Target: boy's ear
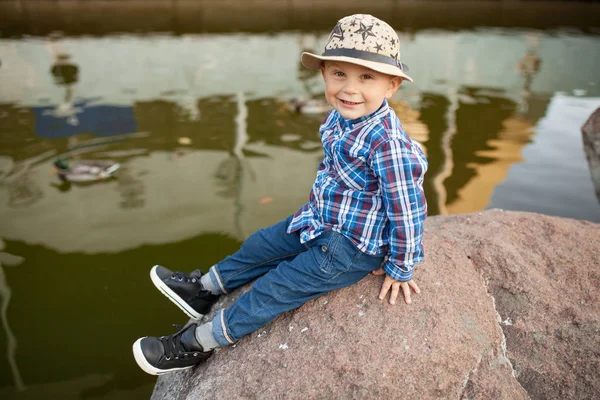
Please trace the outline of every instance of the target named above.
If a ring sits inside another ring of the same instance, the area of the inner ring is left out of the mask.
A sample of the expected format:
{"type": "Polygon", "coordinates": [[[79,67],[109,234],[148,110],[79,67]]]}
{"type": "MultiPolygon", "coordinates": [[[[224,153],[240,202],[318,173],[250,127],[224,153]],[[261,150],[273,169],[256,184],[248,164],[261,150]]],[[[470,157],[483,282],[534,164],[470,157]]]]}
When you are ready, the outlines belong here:
{"type": "Polygon", "coordinates": [[[401,84],[403,80],[401,77],[393,76],[390,80],[387,92],[386,93],[386,98],[389,98],[388,99],[397,91],[401,84]]]}

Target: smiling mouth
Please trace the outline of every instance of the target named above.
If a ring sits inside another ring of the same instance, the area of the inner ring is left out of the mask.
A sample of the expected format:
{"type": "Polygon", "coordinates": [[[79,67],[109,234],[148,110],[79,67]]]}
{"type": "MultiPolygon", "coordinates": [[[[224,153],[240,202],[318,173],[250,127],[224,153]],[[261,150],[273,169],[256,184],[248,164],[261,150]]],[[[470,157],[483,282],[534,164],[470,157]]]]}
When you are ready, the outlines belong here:
{"type": "Polygon", "coordinates": [[[339,100],[340,102],[345,105],[353,106],[358,105],[363,103],[356,102],[353,102],[340,99],[339,100]]]}

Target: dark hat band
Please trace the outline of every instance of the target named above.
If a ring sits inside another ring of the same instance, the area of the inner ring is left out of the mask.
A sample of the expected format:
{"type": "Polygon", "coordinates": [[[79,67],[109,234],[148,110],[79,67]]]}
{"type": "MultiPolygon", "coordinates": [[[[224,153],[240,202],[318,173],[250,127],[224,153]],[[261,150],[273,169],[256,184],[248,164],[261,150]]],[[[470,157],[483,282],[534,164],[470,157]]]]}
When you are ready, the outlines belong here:
{"type": "Polygon", "coordinates": [[[398,67],[401,71],[408,71],[408,66],[402,63],[398,60],[392,57],[366,51],[352,49],[340,48],[335,49],[327,49],[323,52],[321,56],[326,57],[345,57],[363,59],[361,60],[383,63],[398,67]]]}

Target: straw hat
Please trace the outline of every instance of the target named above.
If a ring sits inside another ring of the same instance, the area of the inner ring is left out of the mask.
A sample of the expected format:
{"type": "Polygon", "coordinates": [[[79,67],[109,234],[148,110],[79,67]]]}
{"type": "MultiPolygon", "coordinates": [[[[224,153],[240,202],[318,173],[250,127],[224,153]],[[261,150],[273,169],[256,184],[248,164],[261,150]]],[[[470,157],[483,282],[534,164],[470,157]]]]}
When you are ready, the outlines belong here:
{"type": "Polygon", "coordinates": [[[303,65],[311,69],[320,69],[323,61],[341,61],[361,65],[379,72],[403,78],[412,82],[412,78],[406,74],[408,67],[400,61],[400,42],[397,34],[393,28],[385,22],[369,14],[356,14],[339,19],[328,39],[324,51],[320,56],[307,52],[302,53],[301,60],[303,65]]]}

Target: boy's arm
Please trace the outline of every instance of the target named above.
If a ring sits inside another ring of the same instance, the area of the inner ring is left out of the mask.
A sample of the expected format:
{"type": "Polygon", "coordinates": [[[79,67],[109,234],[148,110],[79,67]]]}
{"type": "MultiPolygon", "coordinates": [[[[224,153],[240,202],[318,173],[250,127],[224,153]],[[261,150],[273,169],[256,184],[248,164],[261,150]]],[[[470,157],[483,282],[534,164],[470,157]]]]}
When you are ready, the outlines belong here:
{"type": "MultiPolygon", "coordinates": [[[[422,238],[423,234],[423,224],[427,214],[427,206],[423,189],[423,183],[424,175],[427,169],[427,161],[420,147],[415,144],[397,139],[390,139],[376,148],[373,159],[373,169],[379,180],[384,205],[390,224],[389,251],[388,258],[382,268],[387,275],[384,285],[388,286],[386,293],[390,288],[397,291],[399,286],[403,289],[406,298],[407,289],[410,297],[409,283],[412,279],[414,265],[423,260],[422,238]],[[394,285],[395,282],[408,284],[403,285],[394,285]]],[[[418,291],[415,283],[413,290],[418,291]]]]}

